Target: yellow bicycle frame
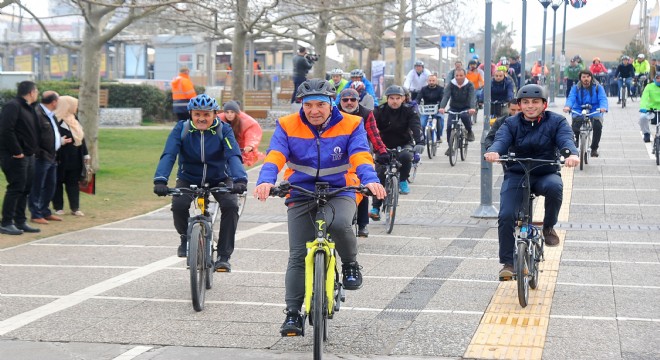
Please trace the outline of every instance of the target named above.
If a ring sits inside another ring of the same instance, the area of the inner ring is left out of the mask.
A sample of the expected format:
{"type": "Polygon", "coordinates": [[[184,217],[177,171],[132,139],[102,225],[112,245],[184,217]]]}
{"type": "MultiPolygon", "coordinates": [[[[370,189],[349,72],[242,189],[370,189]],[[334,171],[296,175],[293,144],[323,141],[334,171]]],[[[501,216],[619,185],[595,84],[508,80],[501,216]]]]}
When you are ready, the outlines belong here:
{"type": "Polygon", "coordinates": [[[334,270],[336,266],[335,243],[327,241],[325,238],[318,238],[313,241],[305,243],[308,250],[305,259],[305,297],[304,301],[306,314],[309,314],[311,309],[311,304],[313,292],[314,274],[314,260],[316,252],[320,249],[325,252],[327,264],[326,265],[326,291],[328,315],[332,315],[334,308],[334,289],[335,275],[334,270]]]}

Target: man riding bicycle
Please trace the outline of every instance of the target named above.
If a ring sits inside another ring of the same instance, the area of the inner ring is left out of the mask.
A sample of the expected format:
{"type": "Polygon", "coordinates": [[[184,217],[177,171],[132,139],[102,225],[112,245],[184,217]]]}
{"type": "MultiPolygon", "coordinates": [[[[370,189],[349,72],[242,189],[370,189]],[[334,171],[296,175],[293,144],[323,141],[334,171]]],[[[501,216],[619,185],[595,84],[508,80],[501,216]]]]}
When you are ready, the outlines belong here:
{"type": "MultiPolygon", "coordinates": [[[[506,74],[504,70],[496,70],[493,75],[493,78],[491,84],[491,102],[497,101],[502,104],[505,104],[511,101],[514,97],[514,83],[506,74]]],[[[494,110],[499,110],[497,109],[491,109],[491,113],[494,110]]],[[[496,113],[497,117],[502,114],[496,113]]]]}
{"type": "MultiPolygon", "coordinates": [[[[399,170],[400,178],[400,194],[409,194],[408,179],[412,165],[414,155],[412,151],[414,145],[414,151],[420,153],[424,151],[422,130],[418,115],[411,106],[404,104],[405,96],[405,91],[403,87],[396,85],[392,85],[386,89],[384,94],[387,100],[385,103],[377,107],[374,111],[374,116],[383,142],[388,148],[393,149],[401,147],[405,150],[398,153],[398,161],[402,164],[399,170]]],[[[370,217],[375,220],[380,220],[380,207],[382,202],[377,199],[374,199],[370,213],[370,217]]],[[[385,166],[378,165],[376,169],[381,183],[385,183],[385,166]]]]}
{"type": "MultiPolygon", "coordinates": [[[[445,108],[449,103],[449,110],[453,112],[460,112],[468,109],[468,112],[460,115],[460,119],[468,132],[467,141],[474,141],[475,139],[470,118],[476,111],[476,99],[475,90],[473,84],[466,79],[466,73],[464,69],[455,69],[455,77],[445,88],[439,111],[442,115],[445,113],[445,108]]],[[[447,123],[447,142],[450,147],[449,141],[452,129],[451,123],[447,123]]],[[[449,147],[444,155],[449,156],[449,147]]]]}
{"type": "MultiPolygon", "coordinates": [[[[177,123],[169,135],[154,176],[154,193],[160,196],[168,195],[168,179],[178,156],[178,169],[176,183],[177,188],[193,185],[200,187],[208,184],[213,188],[223,182],[237,193],[245,191],[247,183],[247,174],[242,164],[241,152],[230,125],[219,120],[216,116],[220,108],[214,99],[204,93],[191,99],[187,107],[190,113],[190,123],[182,120],[177,123]]],[[[213,194],[220,206],[221,214],[218,248],[218,259],[215,264],[216,270],[228,272],[232,270],[229,260],[233,252],[238,218],[238,200],[236,194],[213,194]]],[[[186,257],[189,210],[192,198],[188,196],[176,196],[171,199],[174,225],[180,237],[180,244],[177,250],[178,257],[186,257]]]]}
{"type": "Polygon", "coordinates": [[[427,85],[428,79],[431,74],[429,70],[424,68],[424,62],[418,59],[414,64],[414,69],[410,70],[406,77],[404,81],[404,88],[408,89],[411,93],[411,98],[416,99],[418,93],[423,87],[427,85]]]}
{"type": "Polygon", "coordinates": [[[630,58],[625,55],[622,58],[622,63],[618,65],[618,66],[614,73],[614,78],[617,79],[618,87],[618,100],[617,104],[621,104],[621,92],[623,88],[625,78],[625,84],[629,93],[632,85],[632,78],[635,74],[635,70],[632,64],[629,63],[630,58]]]}
{"type": "Polygon", "coordinates": [[[649,84],[644,91],[640,103],[640,112],[639,123],[640,129],[643,134],[643,141],[647,143],[651,142],[649,122],[649,118],[647,116],[647,112],[651,109],[660,110],[660,74],[656,74],[653,84],[649,84]]]}
{"type": "MultiPolygon", "coordinates": [[[[433,74],[428,77],[428,85],[423,87],[418,94],[416,100],[418,105],[439,105],[443,96],[443,87],[438,85],[438,79],[437,75],[433,74]]],[[[427,125],[427,121],[429,117],[434,116],[437,120],[437,136],[438,142],[442,142],[442,134],[444,127],[444,117],[438,113],[434,115],[422,115],[420,117],[422,132],[427,125]]]]}
{"type": "MultiPolygon", "coordinates": [[[[572,110],[579,113],[582,111],[582,106],[587,105],[591,106],[592,111],[599,109],[601,114],[608,111],[608,101],[603,86],[595,82],[591,71],[587,70],[582,70],[579,74],[579,82],[573,86],[566,101],[563,111],[568,113],[572,110]]],[[[593,136],[591,146],[591,157],[599,157],[597,150],[601,138],[603,123],[603,117],[595,114],[592,118],[593,136]]],[[[580,129],[583,121],[582,116],[572,113],[572,127],[575,137],[576,147],[579,146],[580,129]]]]}
{"type": "MultiPolygon", "coordinates": [[[[578,151],[573,140],[572,130],[563,116],[546,110],[547,106],[547,96],[543,87],[535,84],[522,86],[518,93],[517,100],[523,110],[519,114],[506,119],[496,134],[494,143],[489,147],[484,155],[485,161],[496,162],[500,156],[513,151],[517,157],[525,157],[552,160],[558,159],[559,149],[569,149],[571,154],[565,161],[566,166],[573,167],[579,165],[578,151]]],[[[520,186],[524,176],[524,171],[520,164],[515,163],[506,167],[500,194],[500,208],[498,220],[499,254],[500,262],[504,265],[499,274],[500,278],[511,278],[513,274],[513,259],[515,244],[514,227],[519,205],[522,201],[523,190],[520,186]]],[[[563,185],[557,166],[540,166],[531,171],[530,183],[532,192],[545,197],[545,217],[543,223],[543,235],[547,246],[558,246],[560,239],[553,228],[557,221],[563,198],[563,185]]]]}
{"type": "MultiPolygon", "coordinates": [[[[291,183],[313,191],[317,182],[327,182],[333,188],[363,184],[378,198],[385,198],[385,190],[378,180],[374,167],[361,117],[342,113],[332,105],[332,98],[336,94],[334,88],[328,81],[321,79],[312,79],[304,82],[297,88],[296,97],[302,100],[302,107],[299,113],[291,114],[278,119],[263,166],[260,172],[254,196],[263,202],[267,199],[281,169],[288,165],[283,178],[291,183]]],[[[282,336],[292,334],[301,335],[303,326],[300,311],[304,300],[305,286],[305,268],[306,242],[310,240],[309,233],[315,233],[314,219],[317,210],[315,201],[292,190],[286,200],[289,241],[289,257],[285,280],[286,317],[281,329],[282,336]]],[[[331,218],[327,219],[329,233],[331,233],[342,262],[343,286],[348,290],[358,290],[362,285],[362,275],[357,260],[357,240],[352,227],[352,223],[356,208],[355,194],[350,191],[329,199],[328,206],[333,209],[331,218]]]]}

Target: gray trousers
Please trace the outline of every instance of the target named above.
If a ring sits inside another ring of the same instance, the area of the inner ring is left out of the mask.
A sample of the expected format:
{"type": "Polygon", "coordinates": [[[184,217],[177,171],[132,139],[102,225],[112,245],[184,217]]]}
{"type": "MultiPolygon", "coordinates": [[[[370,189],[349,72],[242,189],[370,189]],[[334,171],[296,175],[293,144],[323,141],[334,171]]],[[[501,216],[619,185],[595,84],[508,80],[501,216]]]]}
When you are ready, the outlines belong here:
{"type": "MultiPolygon", "coordinates": [[[[307,253],[306,242],[312,241],[315,233],[315,219],[317,208],[315,201],[298,203],[290,203],[287,211],[289,240],[289,257],[285,280],[285,301],[288,310],[300,310],[304,301],[305,283],[305,257],[307,253]]],[[[336,197],[329,200],[325,208],[327,228],[334,242],[342,263],[356,262],[357,250],[357,241],[352,224],[357,207],[354,199],[347,197],[336,197]]]]}

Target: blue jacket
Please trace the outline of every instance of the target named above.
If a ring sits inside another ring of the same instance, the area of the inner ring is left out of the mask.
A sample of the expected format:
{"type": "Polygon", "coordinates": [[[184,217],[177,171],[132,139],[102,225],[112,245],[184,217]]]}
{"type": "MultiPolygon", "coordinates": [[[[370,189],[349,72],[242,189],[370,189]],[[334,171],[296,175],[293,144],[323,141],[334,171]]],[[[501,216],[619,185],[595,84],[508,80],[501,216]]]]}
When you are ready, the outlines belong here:
{"type": "MultiPolygon", "coordinates": [[[[522,112],[507,118],[497,132],[493,144],[488,148],[487,152],[496,152],[502,155],[512,152],[518,157],[525,157],[552,160],[557,159],[561,149],[568,148],[572,154],[577,155],[578,151],[575,145],[573,132],[568,122],[563,116],[546,110],[539,120],[531,122],[524,119],[522,112]]],[[[539,166],[530,173],[534,175],[543,175],[556,172],[560,169],[553,166],[539,166]]],[[[524,173],[522,167],[517,162],[507,166],[507,170],[516,173],[524,173]]]]}
{"type": "Polygon", "coordinates": [[[220,121],[216,118],[210,128],[205,131],[200,131],[191,126],[189,133],[182,136],[183,125],[185,121],[179,121],[169,135],[154,176],[154,183],[167,183],[178,155],[178,168],[177,177],[199,186],[208,183],[213,187],[221,182],[226,182],[229,176],[235,182],[247,182],[247,174],[242,164],[242,159],[239,146],[235,138],[230,125],[220,121]],[[216,132],[221,131],[222,137],[216,132]]]}
{"type": "MultiPolygon", "coordinates": [[[[372,83],[363,75],[361,81],[364,83],[365,87],[365,91],[369,94],[374,98],[374,107],[378,106],[378,99],[376,96],[374,88],[372,83]]],[[[352,82],[354,81],[350,80],[344,88],[346,89],[351,88],[352,82]]],[[[338,107],[340,101],[339,96],[335,99],[335,103],[338,107]]]]}
{"type": "Polygon", "coordinates": [[[491,83],[491,100],[494,101],[508,102],[514,98],[514,92],[513,90],[514,86],[512,80],[507,77],[504,77],[503,81],[497,82],[493,80],[491,83]]]}
{"type": "MultiPolygon", "coordinates": [[[[589,112],[594,112],[598,109],[608,109],[608,102],[603,86],[598,84],[594,84],[588,88],[584,88],[580,82],[571,88],[570,92],[565,104],[566,107],[570,107],[572,111],[581,112],[582,110],[582,105],[590,104],[593,109],[589,112]]],[[[577,115],[571,112],[572,116],[577,116],[577,115]]]]}

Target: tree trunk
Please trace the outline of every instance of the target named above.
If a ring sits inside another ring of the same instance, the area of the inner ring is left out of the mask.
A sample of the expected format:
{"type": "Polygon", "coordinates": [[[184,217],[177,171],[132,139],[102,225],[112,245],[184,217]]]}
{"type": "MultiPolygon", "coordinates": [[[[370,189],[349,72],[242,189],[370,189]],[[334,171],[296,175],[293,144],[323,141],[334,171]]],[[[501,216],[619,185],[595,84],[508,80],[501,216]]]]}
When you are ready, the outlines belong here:
{"type": "Polygon", "coordinates": [[[382,47],[382,37],[384,32],[383,23],[383,17],[385,4],[382,2],[375,6],[375,14],[373,22],[371,25],[371,30],[369,36],[369,43],[367,61],[365,68],[365,75],[367,79],[371,79],[372,69],[372,61],[379,59],[382,47]]]}
{"type": "Polygon", "coordinates": [[[326,56],[327,40],[327,36],[330,30],[330,26],[329,17],[326,13],[319,13],[319,22],[317,27],[317,31],[314,38],[314,43],[315,51],[319,58],[313,68],[313,78],[319,78],[324,79],[326,75],[325,71],[326,65],[326,56]]]}
{"type": "Polygon", "coordinates": [[[403,68],[404,62],[403,58],[404,44],[404,29],[407,9],[407,5],[406,0],[401,0],[400,3],[399,14],[398,19],[399,23],[396,28],[395,33],[395,67],[394,84],[403,85],[404,76],[403,73],[403,68]]]}
{"type": "Polygon", "coordinates": [[[101,55],[101,50],[103,43],[100,42],[100,32],[97,28],[86,25],[83,37],[83,46],[81,50],[82,68],[82,72],[79,96],[79,107],[78,114],[85,133],[86,146],[91,157],[91,162],[92,166],[95,171],[99,169],[98,140],[99,118],[99,105],[98,101],[100,81],[101,55]]]}
{"type": "Polygon", "coordinates": [[[248,0],[237,0],[237,9],[232,49],[232,57],[231,61],[232,65],[232,91],[233,99],[239,100],[243,104],[245,77],[245,45],[248,32],[245,23],[247,19],[248,0]]]}

